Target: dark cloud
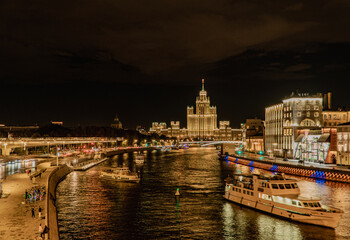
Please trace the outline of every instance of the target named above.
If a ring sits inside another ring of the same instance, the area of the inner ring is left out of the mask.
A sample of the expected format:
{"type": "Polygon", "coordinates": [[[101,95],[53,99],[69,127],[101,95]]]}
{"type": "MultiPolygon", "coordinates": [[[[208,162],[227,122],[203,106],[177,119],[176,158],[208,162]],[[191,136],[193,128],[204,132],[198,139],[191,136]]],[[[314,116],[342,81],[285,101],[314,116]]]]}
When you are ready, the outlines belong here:
{"type": "MultiPolygon", "coordinates": [[[[205,77],[212,83],[213,99],[217,98],[223,108],[221,112],[229,112],[232,106],[223,99],[220,90],[224,88],[240,88],[240,92],[247,94],[244,83],[248,82],[262,90],[270,91],[274,88],[280,97],[297,88],[310,87],[309,92],[318,85],[318,90],[322,91],[332,87],[326,86],[327,78],[332,79],[334,83],[349,79],[349,50],[350,34],[346,27],[350,25],[349,9],[350,5],[347,0],[270,1],[190,0],[166,1],[162,0],[132,0],[128,1],[108,0],[45,1],[41,0],[2,0],[0,5],[0,78],[3,88],[23,92],[31,85],[31,90],[38,88],[37,94],[47,91],[52,91],[58,94],[66,88],[74,89],[67,98],[74,102],[74,95],[85,84],[94,89],[83,89],[93,95],[95,90],[94,86],[99,86],[98,92],[107,92],[124,87],[132,92],[137,84],[143,84],[130,99],[130,104],[137,104],[151,92],[157,99],[157,92],[169,91],[168,98],[178,98],[180,90],[185,86],[192,90],[195,96],[198,79],[205,77]],[[280,89],[273,85],[277,82],[286,82],[280,89]],[[322,84],[315,85],[315,81],[322,84]]],[[[113,97],[104,99],[102,93],[96,101],[101,105],[106,101],[113,101],[113,97]]],[[[264,106],[253,105],[250,112],[259,112],[264,106]]],[[[180,104],[194,104],[190,97],[180,104]]],[[[182,105],[172,111],[179,112],[186,107],[182,105]]],[[[120,113],[128,114],[127,109],[121,108],[120,113]]],[[[27,100],[19,96],[17,100],[22,102],[27,100]]],[[[233,119],[233,115],[227,114],[228,120],[233,119]]],[[[170,114],[165,119],[174,119],[170,114]]],[[[75,112],[73,106],[69,112],[75,112]]],[[[19,105],[15,103],[8,108],[19,105]]],[[[164,103],[163,109],[169,106],[164,103]]]]}
{"type": "MultiPolygon", "coordinates": [[[[2,1],[0,10],[2,22],[2,47],[6,48],[5,57],[21,59],[25,62],[30,58],[35,61],[30,64],[30,69],[39,71],[38,63],[46,63],[48,68],[56,66],[55,59],[61,53],[83,58],[87,57],[97,62],[111,62],[113,59],[123,64],[133,66],[149,74],[154,74],[194,64],[203,64],[217,61],[241,53],[250,48],[257,46],[269,45],[274,42],[284,39],[295,38],[299,41],[315,41],[319,40],[330,41],[348,41],[350,37],[342,31],[338,31],[334,34],[329,34],[333,28],[338,28],[340,18],[343,26],[349,24],[349,19],[344,16],[347,6],[346,2],[311,1],[296,3],[292,1],[270,1],[263,4],[259,1],[254,2],[221,0],[215,1],[201,1],[197,0],[189,1],[113,1],[109,0],[91,1],[64,1],[51,2],[38,0],[34,1],[2,1]],[[282,10],[298,10],[298,13],[287,11],[282,10]],[[328,14],[337,13],[330,18],[328,14]]],[[[287,47],[293,45],[288,40],[287,47]]]]}

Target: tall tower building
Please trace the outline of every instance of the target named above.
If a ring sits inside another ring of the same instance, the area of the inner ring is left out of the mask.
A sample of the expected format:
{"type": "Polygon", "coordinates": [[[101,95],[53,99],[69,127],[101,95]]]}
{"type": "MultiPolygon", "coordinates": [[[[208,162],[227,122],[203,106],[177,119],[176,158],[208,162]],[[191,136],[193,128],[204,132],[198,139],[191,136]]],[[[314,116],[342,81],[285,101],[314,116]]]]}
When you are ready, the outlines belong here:
{"type": "Polygon", "coordinates": [[[196,99],[196,109],[193,108],[193,106],[187,108],[187,122],[188,136],[192,138],[198,138],[205,139],[209,138],[214,137],[214,130],[217,129],[217,117],[216,106],[210,106],[210,98],[208,97],[204,87],[204,79],[202,79],[202,88],[199,95],[196,99]]]}

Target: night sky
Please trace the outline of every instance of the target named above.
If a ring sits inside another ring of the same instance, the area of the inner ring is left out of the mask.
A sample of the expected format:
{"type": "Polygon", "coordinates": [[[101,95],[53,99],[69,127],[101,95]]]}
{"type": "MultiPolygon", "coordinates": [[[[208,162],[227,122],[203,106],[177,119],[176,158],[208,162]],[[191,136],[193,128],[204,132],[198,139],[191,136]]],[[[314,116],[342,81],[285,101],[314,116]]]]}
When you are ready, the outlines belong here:
{"type": "Polygon", "coordinates": [[[62,0],[58,1],[36,0],[1,0],[0,5],[0,93],[1,106],[0,123],[15,125],[47,124],[50,120],[63,121],[65,126],[88,125],[108,126],[117,114],[126,128],[133,129],[139,124],[149,128],[152,121],[181,121],[181,127],[186,127],[186,105],[195,105],[195,99],[201,87],[201,79],[206,78],[206,89],[213,105],[217,106],[218,120],[230,120],[232,127],[236,127],[247,118],[259,117],[264,119],[264,108],[279,102],[293,91],[316,93],[332,91],[334,106],[350,106],[349,88],[350,76],[350,0],[271,1],[223,0],[178,0],[174,1],[132,0],[62,0]]]}

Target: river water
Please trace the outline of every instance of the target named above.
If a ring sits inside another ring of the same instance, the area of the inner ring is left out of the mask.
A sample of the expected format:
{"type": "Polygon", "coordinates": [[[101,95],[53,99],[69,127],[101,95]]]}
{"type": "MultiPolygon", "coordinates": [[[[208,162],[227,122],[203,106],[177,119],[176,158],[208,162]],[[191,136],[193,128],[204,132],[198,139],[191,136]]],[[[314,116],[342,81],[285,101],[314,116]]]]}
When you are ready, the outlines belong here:
{"type": "Polygon", "coordinates": [[[243,207],[227,201],[222,197],[224,188],[224,179],[234,172],[248,173],[249,172],[271,174],[265,171],[226,162],[219,162],[216,149],[200,148],[195,148],[167,153],[154,152],[145,154],[145,164],[137,167],[133,162],[134,154],[127,154],[116,156],[108,161],[85,172],[74,172],[70,174],[57,187],[57,203],[60,239],[121,239],[125,240],[142,239],[259,239],[263,240],[278,239],[350,239],[350,229],[348,225],[350,218],[350,185],[320,181],[312,181],[300,178],[299,186],[304,195],[323,198],[322,203],[338,207],[345,211],[338,227],[334,230],[291,222],[243,207]],[[140,184],[115,182],[99,178],[99,173],[103,167],[114,166],[129,166],[132,171],[141,171],[142,179],[140,184]],[[180,201],[176,201],[174,194],[178,187],[182,195],[180,201]]]}

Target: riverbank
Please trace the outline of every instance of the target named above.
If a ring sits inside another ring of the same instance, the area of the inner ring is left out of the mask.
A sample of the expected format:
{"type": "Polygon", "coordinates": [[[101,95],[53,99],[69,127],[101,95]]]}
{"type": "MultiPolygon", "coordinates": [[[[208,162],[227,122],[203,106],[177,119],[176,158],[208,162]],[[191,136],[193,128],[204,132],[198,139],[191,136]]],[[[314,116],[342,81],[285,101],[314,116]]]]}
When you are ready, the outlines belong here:
{"type": "Polygon", "coordinates": [[[71,172],[72,172],[72,169],[66,165],[62,165],[60,166],[55,168],[49,175],[47,179],[47,196],[45,204],[46,208],[46,217],[45,222],[48,227],[49,227],[49,231],[48,235],[50,240],[58,240],[59,238],[58,227],[57,215],[56,202],[56,189],[58,184],[65,176],[71,172]]]}
{"type": "Polygon", "coordinates": [[[347,169],[340,169],[333,167],[321,166],[307,166],[299,164],[296,162],[289,161],[289,162],[269,160],[262,158],[261,160],[259,157],[249,156],[250,157],[244,156],[233,155],[231,156],[227,155],[223,155],[220,157],[228,161],[248,166],[262,169],[275,172],[279,172],[292,175],[307,177],[325,180],[341,182],[350,183],[350,171],[347,169]]]}
{"type": "Polygon", "coordinates": [[[45,200],[38,200],[25,203],[25,191],[32,188],[42,187],[46,187],[46,181],[51,172],[56,168],[54,167],[50,167],[50,163],[45,163],[38,165],[37,170],[46,169],[41,175],[41,179],[40,177],[35,178],[35,183],[31,180],[29,175],[25,173],[18,173],[7,177],[3,182],[3,190],[4,194],[3,198],[0,198],[0,240],[4,239],[9,239],[13,240],[20,239],[29,239],[27,240],[36,239],[39,235],[39,224],[45,227],[45,220],[44,218],[46,209],[45,200]],[[38,212],[39,206],[42,210],[42,217],[39,219],[38,212]],[[35,218],[32,217],[32,208],[34,208],[35,218]]]}

